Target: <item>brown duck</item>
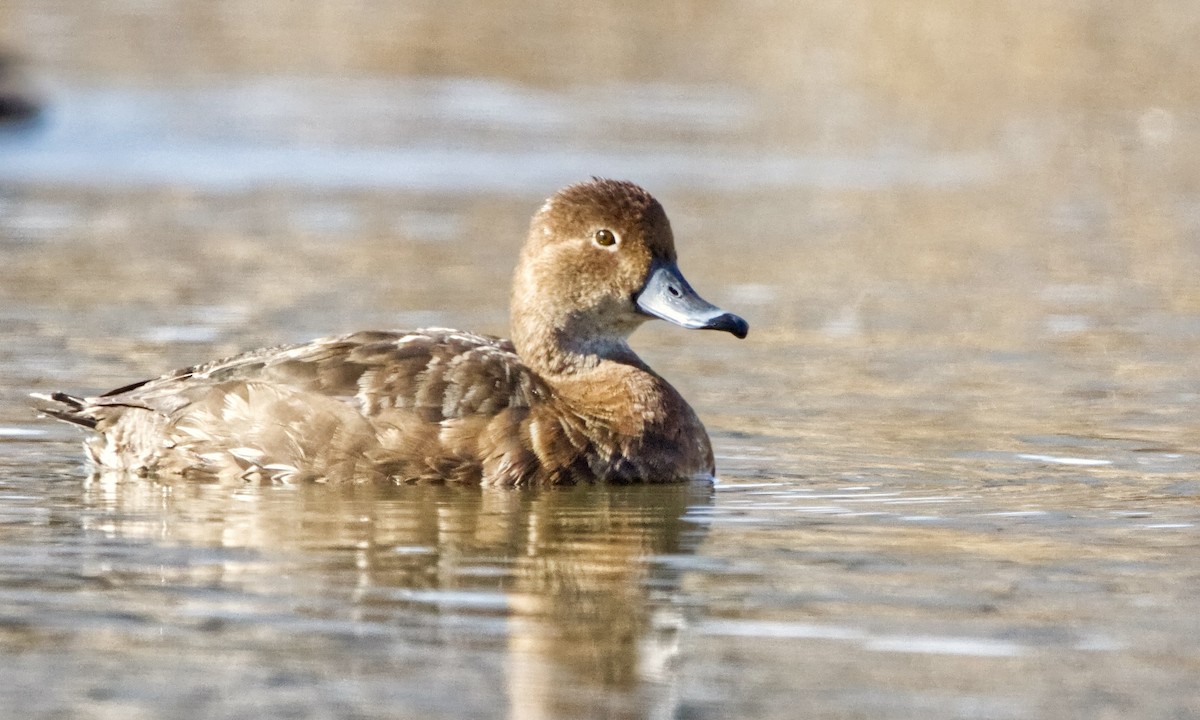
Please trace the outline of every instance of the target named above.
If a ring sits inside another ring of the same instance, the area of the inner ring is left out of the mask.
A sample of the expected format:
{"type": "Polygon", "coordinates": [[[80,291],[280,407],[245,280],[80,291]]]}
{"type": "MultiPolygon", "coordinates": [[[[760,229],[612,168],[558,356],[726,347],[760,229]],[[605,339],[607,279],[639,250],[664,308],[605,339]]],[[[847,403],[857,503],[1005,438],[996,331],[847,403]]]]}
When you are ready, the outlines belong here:
{"type": "Polygon", "coordinates": [[[87,398],[60,393],[38,397],[59,403],[45,413],[95,432],[84,447],[98,469],[203,478],[287,481],[438,480],[503,485],[558,484],[583,481],[664,482],[714,475],[714,460],[709,438],[700,420],[678,391],[640,360],[626,342],[630,333],[652,316],[689,328],[719,329],[745,338],[748,323],[701,300],[679,272],[671,227],[662,206],[642,188],[627,182],[598,179],[559,190],[536,212],[515,272],[511,300],[512,341],[446,329],[370,331],[254,351],[188,368],[87,398]]]}

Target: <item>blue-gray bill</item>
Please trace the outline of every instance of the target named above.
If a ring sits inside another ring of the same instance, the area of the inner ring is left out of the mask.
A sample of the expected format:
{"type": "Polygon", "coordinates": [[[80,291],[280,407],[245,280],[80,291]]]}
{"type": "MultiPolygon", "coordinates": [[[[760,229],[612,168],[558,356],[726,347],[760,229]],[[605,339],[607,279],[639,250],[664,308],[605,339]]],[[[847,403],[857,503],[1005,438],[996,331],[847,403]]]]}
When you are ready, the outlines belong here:
{"type": "Polygon", "coordinates": [[[739,338],[745,338],[749,328],[748,323],[741,317],[710,304],[697,294],[682,275],[674,262],[655,260],[646,284],[635,298],[636,304],[641,312],[673,323],[688,329],[710,329],[727,331],[739,338]]]}

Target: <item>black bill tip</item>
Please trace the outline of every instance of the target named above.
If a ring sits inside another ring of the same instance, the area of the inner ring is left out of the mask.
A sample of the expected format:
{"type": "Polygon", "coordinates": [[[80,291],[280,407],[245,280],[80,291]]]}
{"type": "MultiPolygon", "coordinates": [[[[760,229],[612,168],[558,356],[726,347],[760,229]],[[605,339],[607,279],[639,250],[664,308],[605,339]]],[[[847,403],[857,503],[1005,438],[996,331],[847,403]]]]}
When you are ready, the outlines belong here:
{"type": "Polygon", "coordinates": [[[732,313],[724,313],[712,319],[702,327],[706,329],[719,330],[729,332],[739,339],[744,339],[748,334],[749,326],[748,322],[739,316],[732,313]]]}

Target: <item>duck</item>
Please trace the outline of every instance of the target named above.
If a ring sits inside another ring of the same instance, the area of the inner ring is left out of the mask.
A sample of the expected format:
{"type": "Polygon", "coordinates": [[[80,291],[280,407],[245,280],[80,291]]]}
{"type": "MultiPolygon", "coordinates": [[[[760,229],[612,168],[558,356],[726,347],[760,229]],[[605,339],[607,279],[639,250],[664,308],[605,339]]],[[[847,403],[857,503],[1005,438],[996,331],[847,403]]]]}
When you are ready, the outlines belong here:
{"type": "Polygon", "coordinates": [[[12,125],[24,125],[36,120],[42,112],[42,108],[31,85],[23,60],[13,52],[0,48],[0,130],[12,125]]]}
{"type": "Polygon", "coordinates": [[[637,356],[627,339],[644,322],[657,318],[688,329],[720,330],[745,339],[748,322],[701,299],[679,270],[672,228],[662,205],[647,191],[632,182],[594,178],[554,192],[534,215],[513,276],[510,303],[511,340],[437,327],[408,331],[365,331],[256,350],[181,369],[88,398],[63,392],[35,396],[54,405],[39,408],[46,415],[87,430],[84,452],[94,469],[142,476],[273,482],[439,482],[505,486],[569,485],[583,482],[657,483],[716,477],[711,438],[696,413],[675,388],[637,356]]]}

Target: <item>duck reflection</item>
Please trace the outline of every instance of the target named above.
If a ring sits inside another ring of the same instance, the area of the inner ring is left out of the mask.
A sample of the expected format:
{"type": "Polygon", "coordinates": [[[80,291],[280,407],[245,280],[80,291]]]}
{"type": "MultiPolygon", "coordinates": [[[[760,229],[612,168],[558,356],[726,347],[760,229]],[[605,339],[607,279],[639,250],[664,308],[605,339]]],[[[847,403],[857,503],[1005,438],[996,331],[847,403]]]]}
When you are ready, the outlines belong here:
{"type": "Polygon", "coordinates": [[[435,629],[432,652],[460,653],[465,645],[499,657],[503,681],[510,718],[671,716],[673,691],[672,660],[678,627],[679,564],[672,557],[695,552],[703,527],[689,520],[688,509],[712,501],[708,484],[569,487],[536,491],[436,485],[236,486],[178,481],[160,483],[120,476],[94,475],[86,485],[85,500],[94,510],[88,530],[128,540],[149,540],[169,546],[237,549],[228,562],[182,570],[181,582],[198,579],[255,593],[289,594],[297,613],[370,625],[375,632],[424,622],[435,629]]]}

